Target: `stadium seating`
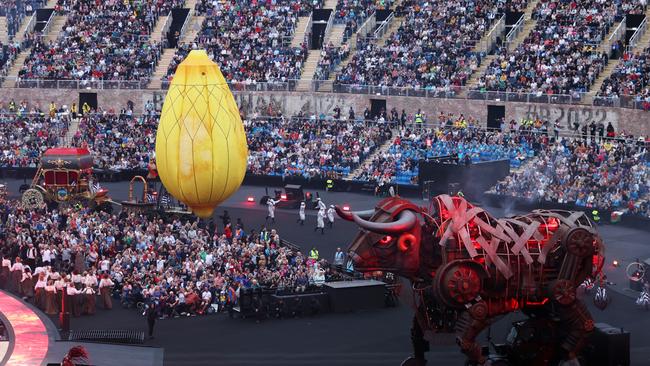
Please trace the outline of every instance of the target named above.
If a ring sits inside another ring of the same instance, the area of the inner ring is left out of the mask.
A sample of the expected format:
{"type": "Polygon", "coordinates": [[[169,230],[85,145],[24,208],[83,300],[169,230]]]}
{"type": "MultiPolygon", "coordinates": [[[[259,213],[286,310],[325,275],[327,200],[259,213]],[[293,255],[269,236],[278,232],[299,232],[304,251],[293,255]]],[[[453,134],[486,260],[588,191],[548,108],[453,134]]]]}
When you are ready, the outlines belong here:
{"type": "Polygon", "coordinates": [[[465,84],[474,69],[480,65],[481,56],[473,51],[474,46],[489,28],[497,16],[498,8],[495,2],[481,0],[477,1],[462,2],[409,0],[402,2],[400,11],[405,14],[400,27],[394,34],[390,35],[384,45],[365,42],[359,42],[356,53],[348,64],[335,79],[338,86],[353,85],[361,85],[416,88],[420,90],[451,91],[465,84]]]}

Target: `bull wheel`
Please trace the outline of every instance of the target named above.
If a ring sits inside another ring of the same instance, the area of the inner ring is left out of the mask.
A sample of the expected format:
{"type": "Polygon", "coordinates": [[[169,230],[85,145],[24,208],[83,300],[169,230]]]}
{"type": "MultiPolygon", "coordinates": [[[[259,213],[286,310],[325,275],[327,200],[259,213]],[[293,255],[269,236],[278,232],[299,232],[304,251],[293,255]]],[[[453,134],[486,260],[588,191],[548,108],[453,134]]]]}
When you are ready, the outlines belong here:
{"type": "Polygon", "coordinates": [[[434,286],[436,289],[437,295],[441,297],[441,300],[451,307],[462,307],[467,303],[475,299],[479,295],[482,290],[482,277],[477,268],[467,263],[456,263],[452,262],[440,270],[437,276],[436,282],[434,286]]]}
{"type": "Polygon", "coordinates": [[[567,235],[565,243],[568,252],[580,258],[583,258],[593,254],[594,248],[594,236],[591,232],[586,229],[582,228],[575,228],[570,231],[567,235]]]}
{"type": "Polygon", "coordinates": [[[553,288],[553,297],[559,304],[564,305],[569,305],[573,303],[576,299],[576,290],[574,285],[572,281],[566,280],[558,280],[553,288]]]}
{"type": "Polygon", "coordinates": [[[40,206],[44,203],[44,198],[42,192],[34,188],[30,188],[25,191],[22,195],[21,202],[25,208],[32,209],[38,208],[40,206]]]}

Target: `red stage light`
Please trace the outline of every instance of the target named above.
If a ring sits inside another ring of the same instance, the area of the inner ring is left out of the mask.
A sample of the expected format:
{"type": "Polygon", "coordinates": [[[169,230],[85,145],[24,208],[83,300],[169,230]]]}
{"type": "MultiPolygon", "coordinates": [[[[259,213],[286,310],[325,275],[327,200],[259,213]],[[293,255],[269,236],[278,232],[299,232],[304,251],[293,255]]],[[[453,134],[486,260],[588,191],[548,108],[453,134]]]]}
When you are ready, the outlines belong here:
{"type": "Polygon", "coordinates": [[[281,194],[280,198],[282,199],[280,200],[285,200],[287,199],[287,195],[285,194],[281,194]]]}
{"type": "Polygon", "coordinates": [[[343,211],[350,211],[350,207],[347,205],[343,206],[343,211]]]}
{"type": "Polygon", "coordinates": [[[256,199],[252,196],[248,196],[247,199],[248,202],[254,202],[255,200],[256,199]]]}

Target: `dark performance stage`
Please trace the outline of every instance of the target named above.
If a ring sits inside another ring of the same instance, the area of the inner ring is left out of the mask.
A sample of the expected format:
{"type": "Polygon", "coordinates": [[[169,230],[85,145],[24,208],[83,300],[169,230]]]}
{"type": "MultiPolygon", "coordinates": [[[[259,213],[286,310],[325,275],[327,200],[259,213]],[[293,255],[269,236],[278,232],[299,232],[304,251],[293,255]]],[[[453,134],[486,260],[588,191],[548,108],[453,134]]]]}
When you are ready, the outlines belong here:
{"type": "MultiPolygon", "coordinates": [[[[397,366],[411,352],[409,328],[411,323],[410,294],[406,285],[399,307],[340,314],[332,313],[295,319],[267,320],[258,323],[250,319],[230,319],[225,314],[157,320],[154,340],[146,341],[145,346],[162,348],[164,355],[164,365],[375,365],[397,366]]],[[[603,311],[596,309],[590,299],[585,300],[595,320],[631,331],[631,365],[650,366],[650,313],[637,308],[622,274],[625,265],[636,258],[649,258],[650,252],[646,232],[606,224],[599,229],[606,242],[608,263],[614,258],[623,264],[616,269],[609,265],[605,268],[610,281],[615,283],[611,288],[612,303],[603,311]]],[[[335,230],[326,230],[324,236],[313,231],[316,222],[315,211],[308,211],[306,226],[296,225],[297,211],[277,209],[274,227],[278,229],[281,237],[298,245],[306,252],[313,246],[319,249],[321,256],[331,260],[337,246],[345,248],[356,233],[356,225],[338,219],[335,223],[335,230]]],[[[98,309],[97,315],[71,319],[72,330],[97,329],[146,329],[145,318],[135,310],[121,309],[118,304],[111,312],[98,309]]],[[[252,227],[258,228],[265,222],[266,206],[246,202],[246,196],[253,194],[258,202],[265,190],[259,187],[244,187],[215,212],[219,216],[227,208],[233,221],[241,217],[248,231],[252,227]]],[[[430,365],[463,365],[464,359],[451,336],[440,336],[427,355],[430,365]]],[[[379,199],[370,195],[320,192],[325,204],[349,204],[353,210],[371,209],[379,199]]],[[[504,317],[491,328],[491,335],[495,343],[502,342],[513,321],[524,317],[520,313],[504,317]]],[[[127,196],[128,183],[107,183],[106,187],[117,201],[127,196]]],[[[93,359],[95,365],[129,364],[109,359],[105,360],[93,359]]],[[[495,216],[504,215],[504,209],[486,208],[495,216]]],[[[8,182],[15,195],[21,181],[8,182]]],[[[479,339],[485,344],[486,333],[479,339]]],[[[417,200],[422,206],[429,203],[417,200]]]]}

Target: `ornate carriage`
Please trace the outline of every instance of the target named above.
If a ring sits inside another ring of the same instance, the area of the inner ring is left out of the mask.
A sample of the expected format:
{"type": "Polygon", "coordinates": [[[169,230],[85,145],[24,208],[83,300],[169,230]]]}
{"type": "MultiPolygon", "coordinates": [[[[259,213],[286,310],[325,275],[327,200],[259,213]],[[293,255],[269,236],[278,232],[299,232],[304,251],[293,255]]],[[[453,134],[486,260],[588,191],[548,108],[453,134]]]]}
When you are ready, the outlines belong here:
{"type": "Polygon", "coordinates": [[[53,148],[45,151],[41,158],[37,171],[29,187],[22,194],[22,202],[25,207],[34,208],[44,204],[56,204],[64,206],[71,206],[77,204],[110,212],[112,208],[111,201],[106,188],[102,188],[93,179],[93,157],[86,148],[53,148]]]}

